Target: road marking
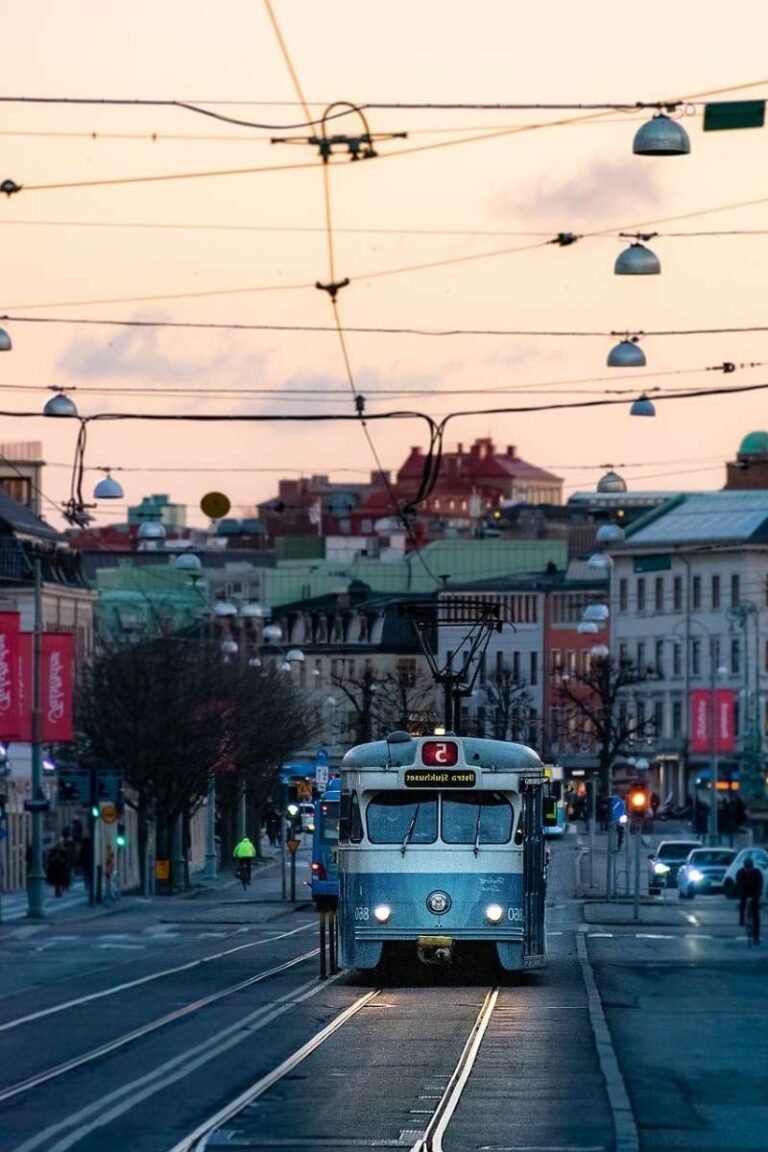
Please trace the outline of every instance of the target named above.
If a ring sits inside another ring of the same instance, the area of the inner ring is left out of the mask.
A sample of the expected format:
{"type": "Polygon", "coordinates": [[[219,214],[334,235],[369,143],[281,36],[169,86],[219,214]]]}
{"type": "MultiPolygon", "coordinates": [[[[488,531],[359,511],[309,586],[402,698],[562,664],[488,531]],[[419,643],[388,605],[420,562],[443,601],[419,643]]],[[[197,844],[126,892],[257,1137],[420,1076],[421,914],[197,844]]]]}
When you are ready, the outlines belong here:
{"type": "MultiPolygon", "coordinates": [[[[289,937],[306,930],[310,925],[304,925],[268,939],[254,941],[228,949],[222,952],[198,959],[176,967],[150,974],[132,981],[125,982],[91,994],[73,999],[46,1009],[0,1024],[0,1033],[41,1018],[130,989],[182,971],[186,971],[237,952],[289,937]]],[[[42,950],[50,945],[45,945],[35,950],[42,950]]]]}
{"type": "Polygon", "coordinates": [[[614,937],[614,933],[598,932],[590,932],[592,933],[587,933],[588,937],[593,938],[609,938],[609,939],[614,937]]]}
{"type": "Polygon", "coordinates": [[[661,940],[669,940],[678,938],[672,934],[641,933],[635,933],[635,938],[638,939],[661,940]]]}

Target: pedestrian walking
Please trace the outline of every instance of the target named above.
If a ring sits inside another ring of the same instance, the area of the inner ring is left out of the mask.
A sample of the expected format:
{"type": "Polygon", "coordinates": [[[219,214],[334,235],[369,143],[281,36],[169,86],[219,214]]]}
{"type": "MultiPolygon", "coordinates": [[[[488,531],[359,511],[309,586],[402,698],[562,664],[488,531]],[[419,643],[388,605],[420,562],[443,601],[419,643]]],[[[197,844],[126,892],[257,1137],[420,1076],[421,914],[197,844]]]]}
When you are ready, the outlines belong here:
{"type": "Polygon", "coordinates": [[[62,897],[64,891],[69,888],[71,880],[71,854],[63,839],[59,839],[53,845],[48,854],[46,862],[46,882],[54,888],[56,898],[62,897]]]}
{"type": "Polygon", "coordinates": [[[278,811],[273,804],[268,804],[265,813],[265,829],[270,844],[273,848],[279,844],[280,818],[278,811]]]}

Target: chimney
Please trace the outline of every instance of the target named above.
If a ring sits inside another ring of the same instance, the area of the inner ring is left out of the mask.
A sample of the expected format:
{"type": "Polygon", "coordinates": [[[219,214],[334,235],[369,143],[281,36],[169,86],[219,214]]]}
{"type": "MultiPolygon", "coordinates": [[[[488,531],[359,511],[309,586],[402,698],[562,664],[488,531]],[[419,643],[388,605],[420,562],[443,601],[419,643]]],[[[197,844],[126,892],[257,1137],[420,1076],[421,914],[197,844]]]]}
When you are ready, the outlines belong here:
{"type": "Polygon", "coordinates": [[[507,457],[511,458],[515,458],[516,454],[516,446],[507,446],[506,453],[507,457]]]}

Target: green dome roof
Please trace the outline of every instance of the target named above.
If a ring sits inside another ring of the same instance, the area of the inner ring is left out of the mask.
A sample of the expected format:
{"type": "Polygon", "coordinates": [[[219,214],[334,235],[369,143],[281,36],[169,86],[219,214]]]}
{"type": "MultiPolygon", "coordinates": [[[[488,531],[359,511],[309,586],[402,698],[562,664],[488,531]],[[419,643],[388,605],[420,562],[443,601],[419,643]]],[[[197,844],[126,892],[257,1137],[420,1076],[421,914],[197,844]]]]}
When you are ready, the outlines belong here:
{"type": "Polygon", "coordinates": [[[738,456],[751,455],[768,455],[768,432],[762,431],[756,431],[750,433],[744,437],[739,448],[738,456]]]}

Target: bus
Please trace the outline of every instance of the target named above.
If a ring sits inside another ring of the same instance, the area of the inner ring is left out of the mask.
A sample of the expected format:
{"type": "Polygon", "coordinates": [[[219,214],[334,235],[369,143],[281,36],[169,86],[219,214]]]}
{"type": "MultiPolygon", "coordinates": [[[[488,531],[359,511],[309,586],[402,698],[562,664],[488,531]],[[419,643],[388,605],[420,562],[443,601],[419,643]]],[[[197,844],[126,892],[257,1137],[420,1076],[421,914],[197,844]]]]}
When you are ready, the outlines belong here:
{"type": "Polygon", "coordinates": [[[339,777],[332,777],[328,782],[325,792],[315,803],[311,866],[311,894],[318,911],[334,910],[338,904],[339,882],[337,860],[338,852],[340,787],[341,782],[339,777]]]}

